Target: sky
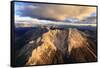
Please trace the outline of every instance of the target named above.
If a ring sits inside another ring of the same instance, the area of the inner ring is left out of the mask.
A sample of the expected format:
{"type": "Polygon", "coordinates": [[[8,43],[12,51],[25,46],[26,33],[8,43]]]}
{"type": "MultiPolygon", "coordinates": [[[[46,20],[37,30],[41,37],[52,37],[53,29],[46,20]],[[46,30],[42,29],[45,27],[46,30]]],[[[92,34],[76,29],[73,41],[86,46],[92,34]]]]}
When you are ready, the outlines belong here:
{"type": "Polygon", "coordinates": [[[24,23],[22,22],[26,23],[30,23],[28,22],[37,24],[44,23],[48,23],[57,22],[55,23],[60,22],[67,22],[65,21],[70,20],[74,22],[74,21],[78,21],[83,20],[89,17],[96,17],[96,7],[86,6],[81,6],[69,5],[65,5],[49,4],[35,3],[19,2],[15,2],[14,6],[15,5],[14,11],[15,11],[14,17],[15,15],[15,23],[24,23]]]}

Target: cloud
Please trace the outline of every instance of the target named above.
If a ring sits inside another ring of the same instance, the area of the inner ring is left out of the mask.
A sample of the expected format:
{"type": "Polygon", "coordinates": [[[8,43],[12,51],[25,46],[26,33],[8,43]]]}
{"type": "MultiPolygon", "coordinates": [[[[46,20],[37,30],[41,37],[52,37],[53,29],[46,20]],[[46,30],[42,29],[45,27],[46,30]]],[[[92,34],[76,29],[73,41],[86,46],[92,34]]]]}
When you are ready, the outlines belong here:
{"type": "Polygon", "coordinates": [[[70,23],[70,22],[57,22],[57,21],[52,21],[52,20],[41,20],[36,18],[31,18],[31,17],[21,17],[21,16],[15,16],[15,25],[16,27],[36,27],[37,25],[45,25],[48,24],[49,25],[49,24],[53,24],[53,25],[72,25],[75,26],[76,24],[77,26],[87,26],[93,24],[95,26],[96,24],[95,24],[96,23],[96,19],[95,16],[87,17],[85,20],[79,21],[79,23],[76,22],[76,23],[70,23]],[[80,24],[79,24],[80,23],[80,24]]]}
{"type": "Polygon", "coordinates": [[[45,20],[41,20],[36,18],[27,17],[15,16],[15,23],[18,24],[47,24],[52,23],[53,25],[54,21],[45,20]]]}
{"type": "Polygon", "coordinates": [[[39,22],[39,20],[35,18],[27,17],[25,17],[15,16],[15,22],[24,22],[22,21],[26,22],[31,21],[29,22],[36,21],[34,22],[39,22]]]}
{"type": "Polygon", "coordinates": [[[42,19],[55,20],[65,20],[67,18],[75,18],[82,19],[87,16],[88,16],[92,13],[96,12],[96,7],[82,6],[77,6],[65,5],[61,5],[47,4],[39,4],[35,3],[30,6],[31,5],[27,6],[29,5],[25,6],[24,7],[23,5],[24,9],[17,10],[22,13],[19,15],[23,16],[27,17],[25,16],[29,17],[42,19]]]}

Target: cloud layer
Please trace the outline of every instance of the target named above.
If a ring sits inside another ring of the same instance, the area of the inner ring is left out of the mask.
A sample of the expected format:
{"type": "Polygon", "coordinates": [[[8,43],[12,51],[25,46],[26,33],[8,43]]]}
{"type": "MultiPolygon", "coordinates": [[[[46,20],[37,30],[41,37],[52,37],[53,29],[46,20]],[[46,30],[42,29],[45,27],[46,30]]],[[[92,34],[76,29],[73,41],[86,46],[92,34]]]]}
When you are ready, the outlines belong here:
{"type": "Polygon", "coordinates": [[[95,13],[96,11],[96,7],[81,6],[77,6],[65,5],[61,5],[47,4],[39,4],[33,3],[33,4],[25,6],[26,5],[22,6],[24,8],[22,9],[23,8],[16,10],[20,12],[20,16],[22,16],[36,18],[50,20],[61,20],[61,21],[66,19],[67,18],[75,18],[82,19],[87,16],[88,16],[92,13],[95,13]]]}

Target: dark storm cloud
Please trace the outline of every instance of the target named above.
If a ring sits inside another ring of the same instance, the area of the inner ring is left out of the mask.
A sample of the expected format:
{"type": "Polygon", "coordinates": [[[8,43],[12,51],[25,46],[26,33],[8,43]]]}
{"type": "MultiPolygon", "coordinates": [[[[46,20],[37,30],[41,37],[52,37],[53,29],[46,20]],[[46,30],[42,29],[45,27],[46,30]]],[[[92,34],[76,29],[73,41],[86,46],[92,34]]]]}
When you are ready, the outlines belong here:
{"type": "Polygon", "coordinates": [[[55,20],[65,20],[67,18],[74,18],[83,19],[85,17],[90,15],[91,13],[96,12],[96,8],[94,7],[78,6],[64,5],[60,5],[46,4],[31,4],[33,5],[22,6],[25,8],[17,10],[22,14],[19,15],[24,16],[26,16],[36,18],[42,19],[55,20]]]}

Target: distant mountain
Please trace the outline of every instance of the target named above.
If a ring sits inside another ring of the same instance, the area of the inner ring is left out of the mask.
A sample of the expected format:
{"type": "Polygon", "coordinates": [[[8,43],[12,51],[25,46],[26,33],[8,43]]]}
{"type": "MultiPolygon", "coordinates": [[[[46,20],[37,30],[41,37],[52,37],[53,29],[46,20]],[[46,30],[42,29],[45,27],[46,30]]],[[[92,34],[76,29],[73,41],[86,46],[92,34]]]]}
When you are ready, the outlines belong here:
{"type": "Polygon", "coordinates": [[[68,19],[64,20],[64,22],[70,23],[74,23],[80,21],[78,18],[66,18],[68,19]]]}
{"type": "Polygon", "coordinates": [[[39,29],[28,31],[30,32],[25,33],[25,35],[22,35],[24,36],[16,40],[17,44],[16,46],[23,46],[19,49],[18,47],[16,54],[16,59],[15,61],[16,65],[20,66],[21,65],[25,66],[26,65],[35,65],[48,64],[52,64],[67,63],[84,62],[93,62],[97,60],[96,47],[96,36],[95,32],[91,31],[84,31],[78,30],[74,28],[70,28],[66,30],[54,29],[49,29],[39,28],[39,29]]]}
{"type": "Polygon", "coordinates": [[[96,24],[96,19],[97,19],[95,15],[90,15],[92,16],[89,16],[81,20],[80,20],[76,18],[68,18],[62,22],[70,23],[74,23],[75,25],[75,23],[84,24],[96,24]]]}
{"type": "Polygon", "coordinates": [[[84,19],[81,21],[80,22],[80,23],[89,24],[96,24],[97,23],[96,19],[97,20],[96,16],[92,16],[88,17],[84,19]]]}

